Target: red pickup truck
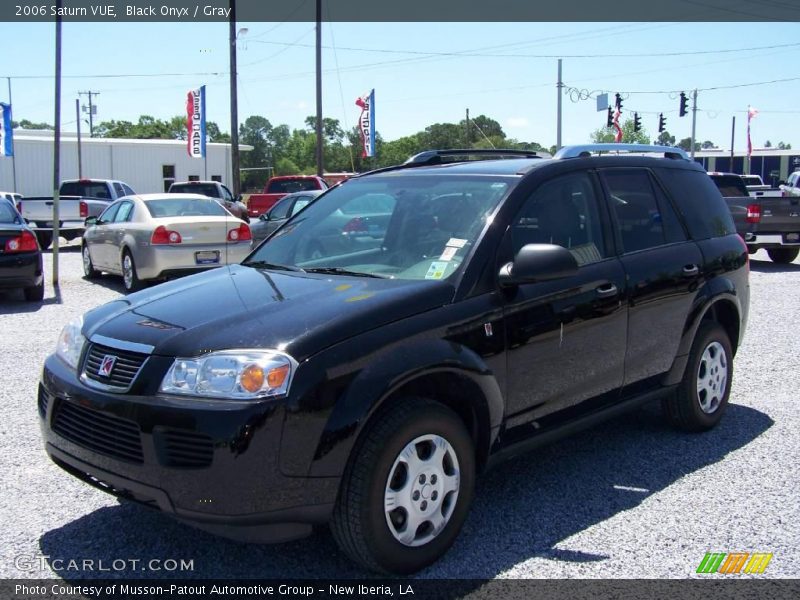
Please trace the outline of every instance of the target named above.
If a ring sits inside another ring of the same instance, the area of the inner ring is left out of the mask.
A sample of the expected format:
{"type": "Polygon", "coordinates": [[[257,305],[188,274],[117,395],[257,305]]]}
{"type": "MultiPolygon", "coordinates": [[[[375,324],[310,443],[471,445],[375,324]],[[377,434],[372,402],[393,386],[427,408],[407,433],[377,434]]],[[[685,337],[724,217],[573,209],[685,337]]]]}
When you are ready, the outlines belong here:
{"type": "Polygon", "coordinates": [[[279,200],[290,193],[314,190],[325,190],[329,187],[325,180],[316,176],[280,176],[272,177],[267,183],[262,194],[250,194],[248,205],[248,212],[251,217],[257,217],[266,212],[279,200]]]}

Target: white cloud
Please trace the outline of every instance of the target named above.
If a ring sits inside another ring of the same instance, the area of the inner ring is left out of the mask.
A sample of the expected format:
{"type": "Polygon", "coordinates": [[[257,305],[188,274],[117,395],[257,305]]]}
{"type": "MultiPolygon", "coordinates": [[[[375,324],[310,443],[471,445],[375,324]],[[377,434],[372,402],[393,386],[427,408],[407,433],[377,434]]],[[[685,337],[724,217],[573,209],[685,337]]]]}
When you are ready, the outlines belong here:
{"type": "Polygon", "coordinates": [[[506,125],[510,128],[526,128],[530,126],[529,118],[523,117],[511,117],[506,120],[506,125]]]}

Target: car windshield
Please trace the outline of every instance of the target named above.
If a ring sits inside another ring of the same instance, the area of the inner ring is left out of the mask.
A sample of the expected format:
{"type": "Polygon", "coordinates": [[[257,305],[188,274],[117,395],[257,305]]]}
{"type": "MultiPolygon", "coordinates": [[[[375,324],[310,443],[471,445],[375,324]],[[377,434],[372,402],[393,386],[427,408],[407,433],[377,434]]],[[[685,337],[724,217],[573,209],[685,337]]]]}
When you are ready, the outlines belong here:
{"type": "Polygon", "coordinates": [[[211,197],[219,197],[218,187],[212,184],[192,183],[187,184],[175,184],[171,186],[169,192],[172,193],[188,193],[204,195],[211,197]]]}
{"type": "Polygon", "coordinates": [[[328,192],[292,219],[243,263],[255,266],[272,265],[315,271],[402,279],[441,280],[450,277],[457,271],[500,201],[514,182],[514,178],[467,175],[407,175],[390,174],[353,180],[328,192]]]}
{"type": "Polygon", "coordinates": [[[199,216],[231,216],[216,200],[197,198],[165,198],[161,199],[146,200],[145,204],[151,216],[156,217],[199,216]]]}
{"type": "Polygon", "coordinates": [[[320,188],[315,179],[290,179],[288,180],[275,180],[270,182],[266,193],[292,193],[301,191],[316,190],[320,188]]]}
{"type": "Polygon", "coordinates": [[[19,223],[17,213],[10,203],[6,201],[0,200],[0,223],[19,223]]]}

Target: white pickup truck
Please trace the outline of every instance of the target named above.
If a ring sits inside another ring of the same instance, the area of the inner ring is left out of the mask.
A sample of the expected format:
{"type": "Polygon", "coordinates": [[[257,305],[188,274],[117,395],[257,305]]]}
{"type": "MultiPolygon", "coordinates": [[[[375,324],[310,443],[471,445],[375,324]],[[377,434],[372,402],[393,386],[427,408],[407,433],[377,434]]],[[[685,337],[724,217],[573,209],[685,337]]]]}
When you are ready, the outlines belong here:
{"type": "MultiPolygon", "coordinates": [[[[59,188],[59,235],[68,241],[78,238],[83,234],[85,218],[98,216],[113,200],[136,193],[128,185],[121,181],[100,179],[63,180],[59,188]]],[[[53,234],[53,206],[54,202],[52,197],[24,197],[18,204],[18,209],[23,217],[35,232],[43,249],[48,248],[52,242],[53,234]]]]}
{"type": "Polygon", "coordinates": [[[781,197],[782,194],[780,188],[774,188],[767,184],[764,184],[760,175],[748,174],[740,175],[746,186],[748,193],[751,197],[781,197]]]}

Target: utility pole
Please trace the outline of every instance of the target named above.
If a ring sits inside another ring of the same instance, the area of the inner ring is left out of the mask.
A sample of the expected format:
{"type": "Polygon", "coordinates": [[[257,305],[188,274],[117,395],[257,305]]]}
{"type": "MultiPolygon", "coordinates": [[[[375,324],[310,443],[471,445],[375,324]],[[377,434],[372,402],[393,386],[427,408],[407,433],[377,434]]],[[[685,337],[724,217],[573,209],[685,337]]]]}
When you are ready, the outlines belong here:
{"type": "Polygon", "coordinates": [[[471,148],[470,141],[470,125],[469,108],[466,109],[465,130],[465,134],[466,148],[471,148]]]}
{"type": "Polygon", "coordinates": [[[692,123],[691,148],[691,159],[694,160],[695,154],[695,144],[696,124],[697,102],[697,91],[696,88],[693,92],[692,123]]]}
{"type": "Polygon", "coordinates": [[[237,85],[237,63],[236,48],[237,40],[235,0],[229,0],[230,15],[229,20],[230,66],[230,84],[231,138],[231,154],[232,176],[231,183],[234,197],[238,197],[241,191],[240,180],[239,142],[238,131],[238,108],[237,85]]]}
{"type": "Polygon", "coordinates": [[[77,136],[77,143],[78,165],[78,178],[82,180],[82,163],[81,140],[80,111],[80,102],[78,98],[76,98],[75,103],[76,110],[77,136]]]}
{"type": "Polygon", "coordinates": [[[562,146],[562,90],[563,86],[562,75],[562,59],[558,59],[558,70],[557,93],[557,137],[556,148],[558,151],[562,146]]]}
{"type": "Polygon", "coordinates": [[[321,27],[322,15],[321,0],[316,0],[316,139],[316,156],[317,176],[322,177],[323,173],[323,134],[322,111],[322,88],[321,65],[321,27]]]}
{"type": "Polygon", "coordinates": [[[89,90],[87,91],[79,92],[79,95],[88,95],[89,101],[89,121],[90,137],[93,137],[93,117],[96,111],[96,106],[93,104],[92,97],[93,96],[99,95],[99,92],[89,90]]]}
{"type": "Polygon", "coordinates": [[[53,204],[52,244],[53,270],[52,281],[54,288],[59,289],[59,231],[60,209],[59,194],[60,172],[60,133],[61,121],[60,117],[61,107],[61,50],[62,38],[61,31],[62,25],[61,10],[62,0],[56,0],[57,9],[55,38],[55,94],[54,103],[55,107],[54,122],[54,135],[53,204]]]}
{"type": "Polygon", "coordinates": [[[730,171],[733,171],[734,151],[734,143],[735,139],[734,135],[735,131],[735,120],[736,122],[735,115],[732,118],[731,138],[730,157],[730,171]]]}
{"type": "MultiPolygon", "coordinates": [[[[12,166],[13,188],[12,192],[17,193],[16,163],[16,151],[12,155],[12,166]]],[[[11,91],[11,78],[7,76],[8,92],[8,102],[11,107],[12,113],[12,119],[13,117],[13,105],[11,91]]]]}

